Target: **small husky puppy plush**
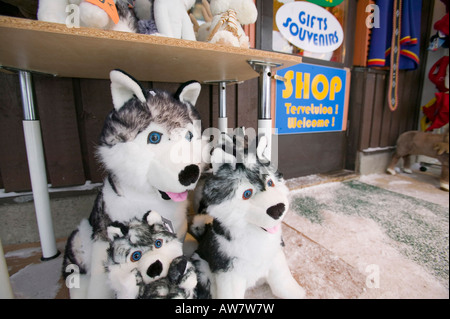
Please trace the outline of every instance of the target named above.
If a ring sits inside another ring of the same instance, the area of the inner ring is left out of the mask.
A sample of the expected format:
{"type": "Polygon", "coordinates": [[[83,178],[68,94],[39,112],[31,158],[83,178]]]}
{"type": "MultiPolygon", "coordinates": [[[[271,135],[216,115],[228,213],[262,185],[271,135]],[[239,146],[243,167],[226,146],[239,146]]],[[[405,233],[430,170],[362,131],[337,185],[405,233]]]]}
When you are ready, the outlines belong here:
{"type": "Polygon", "coordinates": [[[196,215],[191,230],[199,242],[199,247],[193,257],[197,269],[201,270],[199,280],[204,286],[210,285],[212,298],[244,298],[246,290],[264,281],[268,283],[274,295],[281,298],[304,298],[305,292],[291,275],[283,250],[283,245],[281,223],[289,207],[288,190],[280,173],[272,166],[264,154],[268,142],[263,136],[255,153],[245,148],[242,163],[237,160],[236,156],[243,144],[238,137],[215,148],[211,158],[214,173],[205,179],[200,205],[208,215],[196,215]],[[226,150],[232,150],[235,154],[227,153],[226,150]],[[232,144],[227,148],[226,143],[232,144]],[[212,222],[205,221],[212,218],[212,222]]]}
{"type": "Polygon", "coordinates": [[[70,264],[78,265],[81,277],[81,288],[71,290],[71,298],[104,298],[113,297],[113,293],[106,284],[104,264],[107,258],[108,238],[107,228],[113,221],[125,223],[135,218],[141,219],[150,210],[157,211],[182,243],[187,231],[188,190],[194,190],[201,172],[200,158],[193,156],[193,149],[201,149],[201,136],[200,117],[194,106],[201,90],[199,82],[189,82],[181,86],[175,96],[163,91],[153,90],[146,90],[131,76],[120,70],[110,72],[112,97],[114,108],[107,117],[100,138],[98,156],[107,174],[88,220],[82,222],[70,237],[66,247],[63,272],[70,264]]]}
{"type": "Polygon", "coordinates": [[[147,213],[142,220],[134,219],[130,222],[125,224],[116,222],[107,227],[109,239],[108,258],[105,266],[108,276],[109,284],[119,299],[157,299],[166,298],[191,299],[196,297],[195,289],[197,284],[197,278],[194,266],[183,255],[181,243],[164,222],[159,214],[153,211],[147,213]]]}

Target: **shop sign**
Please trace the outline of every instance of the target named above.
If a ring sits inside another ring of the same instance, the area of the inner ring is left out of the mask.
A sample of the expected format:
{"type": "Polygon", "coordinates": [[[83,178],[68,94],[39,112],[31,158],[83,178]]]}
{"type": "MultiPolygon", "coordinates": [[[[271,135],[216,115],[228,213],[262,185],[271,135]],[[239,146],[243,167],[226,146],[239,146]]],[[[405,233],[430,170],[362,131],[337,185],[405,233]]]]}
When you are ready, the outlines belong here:
{"type": "Polygon", "coordinates": [[[277,12],[276,17],[276,24],[282,35],[292,44],[304,50],[317,53],[323,53],[332,52],[338,48],[343,42],[344,35],[343,30],[338,20],[329,12],[323,8],[315,4],[307,2],[292,2],[284,4],[277,12]]]}
{"type": "Polygon", "coordinates": [[[277,71],[277,78],[284,78],[285,81],[278,80],[276,86],[276,99],[275,124],[278,134],[287,134],[344,131],[346,130],[348,105],[348,99],[350,83],[350,71],[346,69],[333,68],[302,63],[291,67],[277,71]]]}
{"type": "Polygon", "coordinates": [[[316,4],[323,7],[333,7],[338,5],[344,1],[342,0],[306,0],[312,3],[316,4]]]}

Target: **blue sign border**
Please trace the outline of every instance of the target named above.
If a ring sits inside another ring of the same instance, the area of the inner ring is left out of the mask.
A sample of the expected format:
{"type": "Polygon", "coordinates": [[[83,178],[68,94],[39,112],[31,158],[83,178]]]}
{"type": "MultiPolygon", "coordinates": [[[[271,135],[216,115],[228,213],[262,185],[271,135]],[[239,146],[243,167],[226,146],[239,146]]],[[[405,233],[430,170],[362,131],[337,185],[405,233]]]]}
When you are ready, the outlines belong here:
{"type": "Polygon", "coordinates": [[[345,131],[348,111],[349,70],[302,63],[297,65],[277,71],[277,75],[286,79],[287,82],[278,80],[276,83],[275,116],[275,127],[279,135],[308,133],[331,132],[345,131]]]}

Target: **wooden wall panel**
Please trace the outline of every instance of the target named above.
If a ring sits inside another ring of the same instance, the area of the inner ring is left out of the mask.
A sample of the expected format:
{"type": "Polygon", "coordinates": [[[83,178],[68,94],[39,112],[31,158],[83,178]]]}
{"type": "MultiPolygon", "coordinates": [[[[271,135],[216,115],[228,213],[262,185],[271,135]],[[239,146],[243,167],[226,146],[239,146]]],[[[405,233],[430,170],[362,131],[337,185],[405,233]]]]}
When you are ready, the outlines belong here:
{"type": "MultiPolygon", "coordinates": [[[[384,90],[378,89],[374,94],[373,106],[372,119],[372,133],[370,139],[369,147],[375,148],[380,146],[380,140],[382,132],[381,128],[382,126],[382,117],[383,113],[384,99],[385,95],[384,90]]],[[[377,74],[375,80],[375,87],[379,88],[383,86],[384,80],[381,75],[377,74]]]]}
{"type": "Polygon", "coordinates": [[[58,78],[39,76],[34,76],[34,83],[36,99],[36,104],[39,114],[44,145],[46,163],[49,180],[53,187],[58,187],[85,184],[85,175],[83,166],[76,114],[72,79],[64,78],[58,78]]]}
{"type": "Polygon", "coordinates": [[[389,84],[386,80],[387,76],[389,76],[385,73],[381,75],[381,76],[384,82],[383,86],[380,87],[379,90],[384,92],[383,109],[382,125],[381,129],[380,140],[380,147],[385,147],[392,146],[391,140],[389,137],[389,133],[391,125],[392,119],[392,113],[389,107],[388,106],[388,97],[386,92],[388,91],[389,84]]]}
{"type": "MultiPolygon", "coordinates": [[[[350,126],[349,130],[350,140],[349,148],[347,155],[370,148],[376,148],[394,146],[399,135],[405,131],[417,129],[417,124],[414,119],[420,107],[419,88],[417,79],[418,71],[400,71],[400,78],[401,88],[399,91],[399,105],[397,110],[393,112],[389,109],[387,98],[388,78],[388,70],[376,70],[364,68],[354,68],[352,71],[352,83],[349,114],[350,126]]],[[[347,159],[348,166],[351,167],[348,160],[347,159]]]]}
{"type": "Polygon", "coordinates": [[[351,84],[350,92],[348,116],[348,120],[349,126],[347,131],[348,133],[345,166],[346,169],[354,170],[356,161],[356,151],[359,146],[361,127],[360,123],[364,102],[364,94],[365,72],[356,72],[353,69],[351,76],[351,84]]]}
{"type": "Polygon", "coordinates": [[[345,155],[346,136],[345,132],[334,132],[332,133],[296,134],[278,136],[278,168],[286,178],[291,178],[313,174],[330,172],[340,170],[344,167],[345,155]]]}
{"type": "Polygon", "coordinates": [[[203,130],[212,126],[211,104],[211,86],[209,85],[202,85],[202,89],[199,97],[196,104],[196,108],[199,112],[201,116],[203,130]]]}
{"type": "Polygon", "coordinates": [[[110,91],[110,81],[104,80],[79,79],[79,94],[80,98],[77,104],[77,111],[80,130],[83,137],[81,141],[81,146],[83,150],[84,159],[83,160],[85,164],[86,178],[95,183],[102,182],[104,174],[101,167],[96,158],[96,148],[103,125],[105,119],[107,115],[113,108],[112,99],[110,91]]]}
{"type": "Polygon", "coordinates": [[[253,79],[237,85],[237,126],[242,126],[257,129],[258,99],[258,79],[253,79]]]}
{"type": "Polygon", "coordinates": [[[21,96],[18,76],[15,74],[7,74],[0,71],[0,164],[0,168],[3,186],[6,192],[31,190],[31,184],[29,175],[24,136],[22,124],[23,114],[21,96]]]}
{"type": "Polygon", "coordinates": [[[374,97],[376,90],[376,75],[372,73],[368,73],[365,78],[364,97],[364,107],[362,111],[361,124],[364,129],[362,131],[361,129],[360,146],[362,148],[368,148],[370,145],[371,132],[372,124],[372,119],[374,103],[374,97]]]}

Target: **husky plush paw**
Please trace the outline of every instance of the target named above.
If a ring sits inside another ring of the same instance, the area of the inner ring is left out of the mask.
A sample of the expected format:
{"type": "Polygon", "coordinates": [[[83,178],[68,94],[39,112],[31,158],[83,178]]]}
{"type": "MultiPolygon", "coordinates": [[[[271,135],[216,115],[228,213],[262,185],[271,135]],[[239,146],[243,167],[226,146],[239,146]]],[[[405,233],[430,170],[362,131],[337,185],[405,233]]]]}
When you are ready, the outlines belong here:
{"type": "Polygon", "coordinates": [[[181,256],[174,259],[170,265],[167,276],[159,279],[147,285],[143,285],[139,293],[139,299],[190,299],[194,297],[195,293],[194,291],[197,285],[197,278],[194,267],[185,256],[181,256]]]}

